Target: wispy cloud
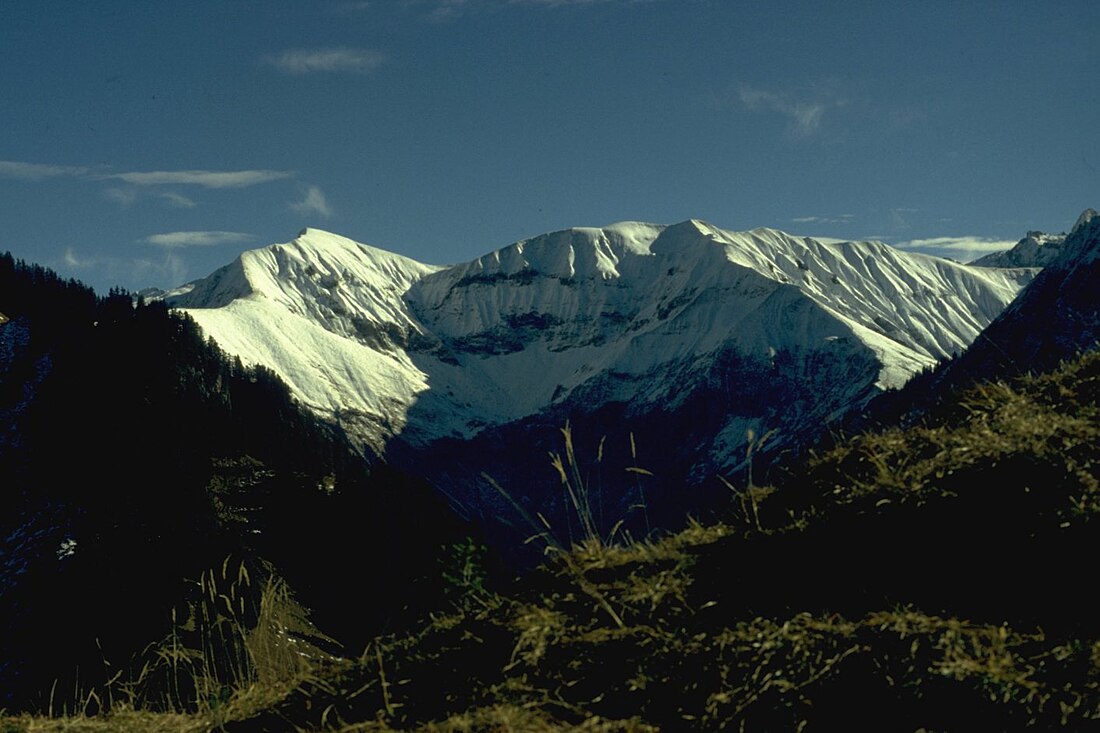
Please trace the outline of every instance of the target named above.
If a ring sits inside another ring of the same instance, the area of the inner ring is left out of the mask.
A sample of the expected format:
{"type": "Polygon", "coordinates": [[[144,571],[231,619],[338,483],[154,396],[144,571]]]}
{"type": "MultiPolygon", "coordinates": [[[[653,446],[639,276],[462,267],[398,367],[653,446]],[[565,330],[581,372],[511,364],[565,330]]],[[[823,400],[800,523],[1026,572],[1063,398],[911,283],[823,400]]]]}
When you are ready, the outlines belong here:
{"type": "MultiPolygon", "coordinates": [[[[36,182],[59,177],[81,178],[98,181],[121,181],[132,186],[185,185],[196,185],[212,189],[242,188],[278,180],[293,178],[296,174],[290,171],[262,170],[211,171],[207,170],[174,170],[145,172],[133,171],[113,173],[81,166],[56,165],[0,160],[0,177],[36,182]]],[[[119,187],[106,189],[104,195],[117,203],[130,204],[136,195],[132,190],[119,187]]],[[[188,206],[184,201],[191,201],[176,194],[163,194],[173,204],[188,206]]]]}
{"type": "Polygon", "coordinates": [[[122,207],[126,208],[133,205],[137,199],[138,193],[136,189],[131,187],[127,188],[115,187],[109,187],[102,191],[103,197],[112,202],[122,207]]]}
{"type": "Polygon", "coordinates": [[[1012,241],[973,236],[946,236],[942,237],[909,240],[893,244],[896,248],[944,257],[949,257],[965,262],[989,253],[1007,250],[1013,247],[1017,243],[1012,241]]]}
{"type": "Polygon", "coordinates": [[[738,88],[738,99],[745,109],[751,112],[766,113],[777,113],[787,118],[790,124],[789,130],[798,137],[806,137],[817,131],[821,124],[827,109],[831,106],[838,106],[844,102],[835,99],[827,100],[815,98],[811,96],[799,97],[787,92],[760,89],[741,84],[738,88]]]}
{"type": "Polygon", "coordinates": [[[0,160],[0,177],[36,182],[51,178],[64,177],[79,177],[87,174],[90,169],[83,167],[42,164],[13,161],[0,160]]]}
{"type": "Polygon", "coordinates": [[[87,256],[78,253],[70,246],[64,252],[61,263],[68,271],[90,272],[97,271],[104,279],[122,283],[127,283],[135,287],[144,287],[157,284],[165,287],[182,283],[187,279],[189,267],[174,251],[168,250],[158,257],[145,257],[127,258],[101,255],[87,256]]]}
{"type": "Polygon", "coordinates": [[[405,0],[405,4],[412,7],[427,8],[424,17],[432,21],[444,21],[456,19],[476,9],[491,9],[506,6],[522,6],[548,8],[554,8],[570,6],[619,5],[624,6],[657,2],[660,0],[405,0]]]}
{"type": "Polygon", "coordinates": [[[130,280],[136,283],[141,283],[143,288],[151,285],[162,284],[170,286],[184,283],[188,278],[190,268],[183,259],[171,251],[167,251],[161,259],[137,258],[126,264],[125,269],[130,280]]]}
{"type": "Polygon", "coordinates": [[[225,231],[177,231],[150,235],[144,238],[144,242],[161,247],[172,248],[201,247],[240,243],[252,241],[254,236],[246,233],[225,231]]]}
{"type": "Polygon", "coordinates": [[[163,192],[159,196],[174,208],[195,208],[198,204],[191,198],[175,192],[163,192]]]}
{"type": "Polygon", "coordinates": [[[579,5],[612,4],[629,5],[652,2],[657,0],[508,0],[508,4],[515,5],[522,5],[552,7],[579,5]]]}
{"type": "Polygon", "coordinates": [[[846,224],[851,223],[856,216],[853,214],[839,214],[841,215],[821,216],[805,216],[795,217],[789,220],[795,223],[816,223],[839,224],[846,224]]]}
{"type": "Polygon", "coordinates": [[[902,230],[910,228],[911,215],[917,213],[920,209],[909,207],[894,207],[889,210],[889,217],[890,223],[895,229],[902,230]]]}
{"type": "Polygon", "coordinates": [[[309,185],[306,189],[302,200],[290,204],[291,209],[298,213],[306,215],[315,214],[325,218],[330,218],[333,212],[322,190],[317,185],[309,185]]]}
{"type": "Polygon", "coordinates": [[[85,258],[78,255],[71,246],[66,248],[63,257],[63,261],[68,268],[81,269],[86,269],[96,265],[97,261],[91,258],[85,258]]]}
{"type": "Polygon", "coordinates": [[[371,49],[342,47],[298,49],[287,50],[279,54],[264,57],[264,61],[279,70],[289,74],[300,75],[315,73],[348,73],[365,74],[373,71],[386,62],[386,56],[380,52],[371,49]]]}
{"type": "MultiPolygon", "coordinates": [[[[145,192],[142,188],[131,185],[123,187],[110,187],[103,190],[102,194],[104,198],[124,208],[128,208],[140,199],[153,195],[145,192]]],[[[198,203],[191,198],[173,191],[158,192],[155,197],[165,202],[170,206],[176,208],[189,209],[197,207],[198,203]]]]}
{"type": "Polygon", "coordinates": [[[453,19],[463,14],[472,5],[466,0],[434,0],[433,6],[426,16],[429,20],[438,22],[453,19]]]}
{"type": "Polygon", "coordinates": [[[109,180],[113,179],[139,186],[178,185],[196,185],[212,189],[242,188],[278,180],[292,178],[294,173],[286,171],[264,170],[218,171],[196,170],[180,170],[176,171],[130,172],[102,175],[102,179],[109,180]]]}

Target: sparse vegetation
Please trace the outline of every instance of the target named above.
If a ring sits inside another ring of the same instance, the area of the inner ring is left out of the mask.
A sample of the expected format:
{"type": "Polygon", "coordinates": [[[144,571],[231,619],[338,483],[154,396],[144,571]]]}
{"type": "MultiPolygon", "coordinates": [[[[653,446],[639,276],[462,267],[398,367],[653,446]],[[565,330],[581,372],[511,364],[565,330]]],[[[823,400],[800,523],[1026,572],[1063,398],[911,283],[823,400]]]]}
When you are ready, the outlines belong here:
{"type": "MultiPolygon", "coordinates": [[[[189,615],[175,639],[188,638],[188,653],[173,652],[198,694],[175,696],[172,705],[150,704],[134,692],[114,696],[101,717],[3,717],[7,730],[106,730],[567,731],[920,729],[931,730],[1084,729],[1100,718],[1100,631],[1089,603],[1090,585],[1079,564],[1100,550],[1094,527],[1100,474],[1100,353],[1091,353],[1044,375],[978,387],[951,413],[927,424],[854,437],[810,461],[803,473],[778,488],[739,487],[729,523],[693,523],[671,536],[633,541],[599,532],[580,514],[572,545],[552,536],[557,548],[539,569],[505,589],[488,587],[478,567],[478,545],[458,543],[441,571],[465,600],[441,608],[414,631],[377,637],[356,660],[294,657],[283,631],[304,618],[277,583],[253,617],[234,612],[231,563],[203,580],[205,621],[189,615]],[[227,650],[228,663],[207,667],[212,647],[227,650]],[[230,580],[229,594],[210,589],[230,580]]],[[[590,508],[567,434],[566,452],[554,463],[577,510],[590,508]]]]}

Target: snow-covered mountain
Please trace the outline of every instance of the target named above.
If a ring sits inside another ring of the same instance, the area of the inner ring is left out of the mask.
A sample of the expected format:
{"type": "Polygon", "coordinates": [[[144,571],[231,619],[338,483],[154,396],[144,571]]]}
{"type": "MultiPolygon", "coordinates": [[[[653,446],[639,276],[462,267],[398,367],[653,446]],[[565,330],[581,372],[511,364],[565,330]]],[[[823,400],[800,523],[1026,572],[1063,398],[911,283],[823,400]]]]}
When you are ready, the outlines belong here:
{"type": "Polygon", "coordinates": [[[1011,249],[1004,251],[991,253],[970,262],[972,266],[1003,268],[1018,267],[1045,267],[1056,259],[1067,236],[1064,232],[1060,234],[1048,234],[1038,231],[1031,231],[1011,249]]]}
{"type": "MultiPolygon", "coordinates": [[[[166,296],[170,304],[186,310],[226,351],[274,369],[309,409],[338,423],[370,450],[423,467],[433,447],[492,439],[503,454],[533,427],[602,414],[593,429],[645,434],[652,445],[676,442],[675,461],[687,476],[700,481],[743,460],[747,431],[778,430],[777,442],[832,418],[968,345],[1039,270],[976,268],[933,257],[901,252],[881,243],[812,239],[766,228],[734,233],[691,219],[669,227],[628,221],[601,228],[574,228],[518,242],[467,263],[446,267],[432,266],[311,228],[290,242],[246,252],[229,265],[166,296]]],[[[504,460],[499,455],[481,460],[480,467],[504,460]]]]}
{"type": "Polygon", "coordinates": [[[1087,209],[1078,218],[1068,235],[1060,235],[1056,254],[1042,271],[990,325],[983,333],[981,339],[947,370],[943,380],[965,383],[968,379],[998,377],[1053,368],[1060,361],[1100,346],[1100,216],[1096,210],[1087,209]]]}

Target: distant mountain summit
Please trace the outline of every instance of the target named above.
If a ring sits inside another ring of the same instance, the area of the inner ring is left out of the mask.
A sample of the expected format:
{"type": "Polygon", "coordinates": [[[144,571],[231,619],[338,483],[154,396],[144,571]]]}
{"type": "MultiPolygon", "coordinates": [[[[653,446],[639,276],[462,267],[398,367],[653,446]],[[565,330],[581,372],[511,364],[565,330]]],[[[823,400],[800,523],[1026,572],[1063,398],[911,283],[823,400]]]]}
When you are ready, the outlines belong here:
{"type": "Polygon", "coordinates": [[[1100,337],[1100,214],[1088,208],[1080,215],[1072,229],[1058,245],[1057,254],[1042,271],[994,321],[974,344],[947,372],[957,374],[954,379],[1002,376],[1051,368],[1060,361],[1097,347],[1100,337]]]}
{"type": "Polygon", "coordinates": [[[901,423],[910,425],[945,411],[949,414],[960,396],[976,382],[1008,380],[1021,375],[1054,369],[1063,362],[1100,347],[1100,216],[1091,208],[1081,214],[1068,234],[1053,235],[1031,232],[1015,249],[1034,255],[1034,243],[1045,241],[1040,252],[1048,251],[1047,265],[977,337],[966,351],[906,384],[905,389],[880,396],[863,413],[851,415],[845,432],[858,432],[869,427],[901,423]]]}
{"type": "Polygon", "coordinates": [[[807,433],[968,345],[1034,277],[1038,269],[971,267],[870,242],[825,241],[767,229],[733,232],[693,219],[670,226],[627,221],[602,228],[573,228],[524,240],[450,268],[429,265],[311,228],[290,242],[247,252],[225,267],[166,296],[169,304],[186,310],[225,350],[275,370],[309,409],[341,426],[367,450],[426,472],[452,491],[463,475],[475,477],[457,494],[468,505],[482,470],[509,479],[528,460],[545,461],[546,447],[538,437],[571,420],[593,436],[634,434],[651,446],[663,445],[656,461],[670,479],[699,483],[744,461],[747,435],[774,431],[774,445],[793,445],[807,433]],[[432,455],[459,457],[443,469],[432,455]],[[476,457],[463,447],[477,445],[476,457]]]}
{"type": "Polygon", "coordinates": [[[1038,231],[1030,232],[1011,249],[986,255],[970,262],[971,266],[1004,268],[1017,267],[1045,267],[1055,260],[1059,255],[1067,234],[1048,234],[1038,231]]]}

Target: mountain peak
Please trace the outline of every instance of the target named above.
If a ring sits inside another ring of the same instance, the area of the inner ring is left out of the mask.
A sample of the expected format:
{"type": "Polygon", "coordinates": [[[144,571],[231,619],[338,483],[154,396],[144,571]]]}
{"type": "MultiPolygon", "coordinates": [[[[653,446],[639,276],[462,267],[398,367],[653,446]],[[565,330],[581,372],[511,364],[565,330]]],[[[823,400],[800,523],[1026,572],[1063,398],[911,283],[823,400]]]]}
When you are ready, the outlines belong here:
{"type": "Polygon", "coordinates": [[[1078,218],[1072,230],[1066,237],[1062,255],[1058,258],[1057,263],[1060,267],[1071,268],[1096,261],[1100,258],[1100,214],[1095,210],[1089,207],[1078,218]]]}
{"type": "Polygon", "coordinates": [[[349,243],[354,242],[351,239],[325,230],[313,227],[303,227],[292,241],[295,242],[304,242],[333,239],[349,243]]]}
{"type": "Polygon", "coordinates": [[[309,226],[307,226],[301,229],[296,238],[303,238],[313,236],[321,236],[336,237],[342,239],[348,239],[340,235],[320,228],[309,226]]]}
{"type": "Polygon", "coordinates": [[[1090,247],[1087,240],[1100,238],[1100,214],[1095,209],[1087,208],[1080,214],[1069,234],[1049,234],[1039,231],[1030,231],[1010,250],[995,252],[976,259],[969,263],[971,266],[988,267],[1045,267],[1053,265],[1070,265],[1088,254],[1090,247]]]}
{"type": "Polygon", "coordinates": [[[688,219],[674,224],[667,227],[667,231],[672,232],[680,231],[701,234],[705,236],[716,232],[717,228],[701,219],[695,218],[688,219]]]}
{"type": "Polygon", "coordinates": [[[296,312],[311,312],[317,300],[341,308],[339,302],[346,296],[354,299],[379,290],[397,289],[403,292],[412,283],[441,268],[421,263],[399,254],[380,249],[325,230],[306,227],[292,240],[242,252],[235,260],[205,277],[165,293],[164,299],[173,307],[206,309],[224,307],[237,300],[252,296],[292,303],[296,312]],[[351,283],[353,287],[340,287],[344,283],[351,283]]]}
{"type": "Polygon", "coordinates": [[[1066,235],[1062,234],[1053,235],[1038,231],[1028,231],[1025,237],[1010,249],[991,253],[975,259],[968,264],[971,266],[997,268],[1040,268],[1045,267],[1059,260],[1066,235]]]}
{"type": "Polygon", "coordinates": [[[335,250],[342,249],[365,249],[369,251],[386,251],[359,242],[344,236],[317,228],[307,227],[302,229],[294,239],[287,243],[271,245],[256,251],[261,251],[276,247],[291,245],[315,249],[324,248],[335,250]]]}
{"type": "Polygon", "coordinates": [[[1094,209],[1088,209],[1080,215],[1069,235],[1056,235],[1061,247],[1057,255],[983,333],[981,338],[948,370],[946,379],[959,383],[970,380],[976,375],[1002,377],[1028,370],[1044,370],[1080,352],[1095,349],[1100,341],[1100,321],[1097,317],[1096,294],[1100,289],[1100,217],[1094,209]]]}
{"type": "Polygon", "coordinates": [[[722,231],[700,219],[691,218],[669,226],[663,229],[653,243],[651,250],[654,254],[675,252],[679,257],[688,252],[704,253],[709,256],[715,256],[719,251],[713,246],[722,231]]]}
{"type": "Polygon", "coordinates": [[[1070,234],[1076,233],[1077,231],[1086,227],[1093,223],[1100,215],[1097,211],[1091,208],[1086,208],[1078,218],[1070,234]]]}

